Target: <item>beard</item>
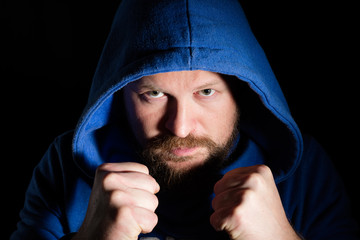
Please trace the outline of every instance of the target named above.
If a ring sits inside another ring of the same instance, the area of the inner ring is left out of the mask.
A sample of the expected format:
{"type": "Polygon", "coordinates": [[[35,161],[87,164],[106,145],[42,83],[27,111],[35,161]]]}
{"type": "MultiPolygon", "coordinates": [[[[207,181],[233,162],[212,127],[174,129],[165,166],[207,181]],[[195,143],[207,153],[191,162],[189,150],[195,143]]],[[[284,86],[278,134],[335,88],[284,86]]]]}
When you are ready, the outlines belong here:
{"type": "Polygon", "coordinates": [[[150,175],[155,178],[163,191],[187,191],[185,192],[197,191],[200,187],[204,187],[208,186],[213,187],[213,182],[217,181],[219,177],[219,170],[230,163],[229,155],[238,134],[237,124],[234,124],[233,130],[230,136],[225,143],[221,144],[216,143],[208,137],[198,137],[191,135],[184,138],[180,138],[172,135],[164,135],[155,137],[149,140],[144,148],[141,152],[141,157],[144,163],[149,169],[150,175]],[[200,148],[206,150],[205,153],[197,154],[194,156],[179,156],[173,153],[173,150],[179,148],[200,148]],[[177,164],[186,163],[196,162],[196,164],[189,164],[185,167],[176,167],[177,164]],[[194,159],[203,158],[200,163],[194,159]]]}

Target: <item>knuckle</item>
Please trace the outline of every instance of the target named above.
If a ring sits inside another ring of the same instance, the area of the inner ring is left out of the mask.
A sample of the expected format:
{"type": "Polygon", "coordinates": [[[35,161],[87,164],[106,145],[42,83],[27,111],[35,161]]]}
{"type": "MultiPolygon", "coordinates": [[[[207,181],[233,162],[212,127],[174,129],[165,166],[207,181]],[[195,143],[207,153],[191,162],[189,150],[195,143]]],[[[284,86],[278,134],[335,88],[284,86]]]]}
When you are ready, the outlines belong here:
{"type": "Polygon", "coordinates": [[[117,189],[126,189],[127,187],[127,185],[126,176],[123,175],[116,172],[108,172],[104,174],[102,181],[102,186],[105,191],[109,191],[117,189]]]}
{"type": "Polygon", "coordinates": [[[123,206],[119,208],[118,207],[116,214],[117,212],[116,217],[116,221],[119,222],[123,221],[125,219],[129,219],[133,218],[132,213],[132,208],[129,206],[123,206]]]}
{"type": "Polygon", "coordinates": [[[247,189],[240,189],[234,193],[233,194],[233,198],[232,203],[233,201],[234,206],[239,207],[240,207],[250,201],[250,202],[253,201],[254,198],[256,194],[255,190],[254,190],[250,188],[245,188],[247,189]]]}
{"type": "Polygon", "coordinates": [[[147,233],[151,232],[156,225],[158,221],[158,217],[154,212],[141,208],[133,208],[132,211],[132,215],[140,228],[142,233],[147,233]]]}
{"type": "Polygon", "coordinates": [[[111,186],[115,183],[117,182],[117,178],[118,178],[115,173],[110,172],[105,174],[102,180],[103,188],[106,189],[110,186],[111,186]]]}
{"type": "Polygon", "coordinates": [[[220,192],[221,185],[223,180],[222,179],[217,182],[216,183],[213,188],[214,193],[217,194],[220,192]]]}
{"type": "Polygon", "coordinates": [[[215,211],[210,217],[210,223],[213,227],[214,228],[218,231],[223,231],[225,227],[226,223],[226,214],[225,216],[224,211],[215,211]]]}
{"type": "Polygon", "coordinates": [[[109,171],[111,168],[111,163],[104,163],[98,166],[96,171],[98,172],[105,171],[109,171]]]}
{"type": "Polygon", "coordinates": [[[272,174],[271,171],[271,170],[267,165],[261,164],[263,165],[257,165],[256,168],[257,172],[262,175],[265,176],[269,176],[267,175],[272,174]]]}
{"type": "Polygon", "coordinates": [[[151,183],[152,187],[151,192],[154,193],[156,193],[160,191],[160,187],[159,185],[154,178],[151,177],[150,181],[152,184],[151,183]]]}
{"type": "Polygon", "coordinates": [[[153,196],[153,208],[152,208],[155,212],[155,210],[158,206],[159,205],[159,201],[157,197],[154,195],[153,196]]]}
{"type": "Polygon", "coordinates": [[[141,228],[143,233],[150,233],[156,225],[158,221],[158,216],[154,213],[150,213],[145,219],[145,221],[140,223],[141,228]]]}
{"type": "MultiPolygon", "coordinates": [[[[151,211],[155,211],[159,204],[159,202],[157,196],[153,195],[155,194],[150,194],[150,197],[147,204],[148,207],[147,208],[151,211]]],[[[146,208],[146,205],[145,206],[146,208]]]]}
{"type": "Polygon", "coordinates": [[[141,171],[147,174],[149,174],[149,170],[148,167],[142,164],[139,164],[139,166],[141,169],[141,171]]]}
{"type": "Polygon", "coordinates": [[[133,203],[131,199],[128,195],[128,194],[123,191],[119,190],[114,190],[109,193],[109,199],[110,205],[115,207],[116,208],[122,208],[126,206],[132,205],[133,203]]]}
{"type": "Polygon", "coordinates": [[[137,197],[136,203],[134,203],[136,206],[141,207],[150,211],[155,212],[156,208],[157,208],[159,203],[158,198],[153,194],[143,192],[146,194],[142,197],[144,198],[138,199],[137,197]]]}
{"type": "Polygon", "coordinates": [[[160,187],[156,181],[152,176],[148,175],[141,174],[141,175],[137,176],[139,177],[138,180],[141,181],[141,188],[148,191],[148,192],[155,193],[159,191],[160,187]]]}
{"type": "Polygon", "coordinates": [[[114,216],[114,220],[116,224],[116,229],[121,233],[127,237],[123,239],[133,239],[137,239],[137,237],[141,232],[141,228],[137,222],[133,215],[133,210],[134,209],[129,206],[124,206],[120,208],[119,208],[114,216]]]}
{"type": "Polygon", "coordinates": [[[256,192],[252,189],[247,189],[243,191],[241,196],[243,201],[252,202],[252,201],[256,195],[256,192]]]}
{"type": "Polygon", "coordinates": [[[266,183],[272,175],[271,171],[269,167],[265,165],[258,165],[254,168],[256,169],[248,175],[246,180],[252,187],[257,188],[267,184],[266,183]]]}
{"type": "Polygon", "coordinates": [[[248,180],[253,188],[257,188],[258,187],[262,185],[260,184],[262,184],[264,180],[262,175],[259,173],[255,172],[250,175],[249,176],[248,180]]]}
{"type": "MultiPolygon", "coordinates": [[[[242,206],[236,206],[236,207],[220,209],[222,210],[216,212],[210,216],[210,224],[218,231],[225,231],[229,233],[227,234],[234,233],[239,228],[243,225],[244,221],[246,221],[246,218],[243,213],[244,211],[242,206]]],[[[233,239],[238,239],[236,238],[230,238],[233,239]]]]}
{"type": "Polygon", "coordinates": [[[242,225],[243,219],[244,219],[243,214],[244,216],[243,211],[243,207],[241,206],[237,206],[237,207],[233,209],[232,218],[232,220],[236,223],[233,225],[242,225]]]}
{"type": "Polygon", "coordinates": [[[126,164],[126,168],[127,168],[132,171],[136,172],[140,172],[148,175],[149,174],[149,170],[148,167],[143,164],[142,164],[135,162],[127,162],[126,164]]]}

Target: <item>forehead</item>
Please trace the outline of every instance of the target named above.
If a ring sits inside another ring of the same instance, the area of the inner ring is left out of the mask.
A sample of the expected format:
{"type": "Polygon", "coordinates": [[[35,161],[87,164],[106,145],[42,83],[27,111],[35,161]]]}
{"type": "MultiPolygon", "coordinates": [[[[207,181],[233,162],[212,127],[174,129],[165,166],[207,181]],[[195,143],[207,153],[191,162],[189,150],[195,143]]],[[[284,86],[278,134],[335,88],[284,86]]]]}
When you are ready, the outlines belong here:
{"type": "Polygon", "coordinates": [[[226,83],[222,76],[220,74],[207,71],[198,70],[194,71],[185,71],[171,72],[161,73],[144,77],[133,83],[138,88],[143,88],[160,89],[166,90],[175,88],[176,89],[194,89],[208,86],[209,88],[213,85],[225,85],[226,83]]]}

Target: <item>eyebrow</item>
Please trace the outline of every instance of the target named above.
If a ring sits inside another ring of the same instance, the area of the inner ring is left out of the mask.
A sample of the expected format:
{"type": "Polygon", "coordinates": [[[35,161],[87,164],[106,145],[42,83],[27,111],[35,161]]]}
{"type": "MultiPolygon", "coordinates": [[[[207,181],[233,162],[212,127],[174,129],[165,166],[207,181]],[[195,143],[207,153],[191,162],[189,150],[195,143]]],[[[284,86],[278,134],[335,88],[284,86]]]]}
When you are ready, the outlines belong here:
{"type": "Polygon", "coordinates": [[[140,80],[139,80],[135,82],[134,83],[134,87],[132,87],[136,90],[148,89],[162,91],[160,92],[164,92],[164,90],[160,87],[151,82],[148,81],[144,82],[140,80]]]}
{"type": "Polygon", "coordinates": [[[208,82],[206,82],[203,84],[195,88],[195,89],[199,90],[211,88],[213,86],[217,85],[221,83],[222,82],[216,79],[213,80],[208,82]]]}
{"type": "MultiPolygon", "coordinates": [[[[166,90],[155,84],[149,79],[151,81],[148,81],[148,79],[146,76],[142,78],[132,83],[134,83],[133,90],[141,91],[142,90],[147,89],[152,90],[156,90],[162,92],[166,92],[166,90]]],[[[206,80],[206,82],[194,88],[194,90],[201,90],[210,88],[213,86],[221,84],[223,82],[219,79],[213,78],[214,79],[206,80]]]]}

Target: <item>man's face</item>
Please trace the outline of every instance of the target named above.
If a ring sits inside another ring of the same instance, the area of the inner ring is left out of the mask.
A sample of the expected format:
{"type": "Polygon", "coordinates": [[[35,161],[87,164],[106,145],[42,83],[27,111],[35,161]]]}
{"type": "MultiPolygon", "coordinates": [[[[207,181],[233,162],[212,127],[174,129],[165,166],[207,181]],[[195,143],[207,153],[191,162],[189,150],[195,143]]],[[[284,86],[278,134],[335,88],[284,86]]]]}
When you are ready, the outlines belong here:
{"type": "Polygon", "coordinates": [[[146,157],[151,154],[153,164],[158,164],[176,174],[185,173],[204,164],[211,158],[220,155],[227,155],[233,139],[238,118],[237,104],[227,83],[220,74],[204,71],[184,71],[163,73],[144,77],[130,84],[124,88],[125,105],[129,122],[135,136],[141,147],[146,150],[146,157]]]}

